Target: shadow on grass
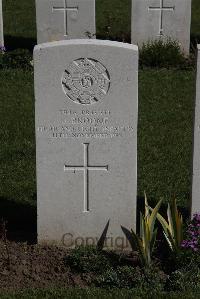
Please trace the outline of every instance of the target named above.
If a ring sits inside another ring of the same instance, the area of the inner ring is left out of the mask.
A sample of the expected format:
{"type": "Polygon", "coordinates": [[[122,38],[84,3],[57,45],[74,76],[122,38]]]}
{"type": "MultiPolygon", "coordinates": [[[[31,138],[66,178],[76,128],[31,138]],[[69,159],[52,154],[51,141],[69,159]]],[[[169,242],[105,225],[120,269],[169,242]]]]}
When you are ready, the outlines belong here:
{"type": "Polygon", "coordinates": [[[36,243],[37,239],[37,214],[36,207],[23,203],[18,203],[13,200],[2,197],[0,197],[0,220],[6,221],[7,237],[10,241],[23,242],[27,242],[31,244],[36,243]]]}
{"type": "Polygon", "coordinates": [[[29,49],[27,50],[32,51],[34,47],[37,43],[36,39],[32,38],[17,37],[15,36],[5,35],[5,46],[8,51],[9,51],[21,48],[25,49],[29,49]]]}

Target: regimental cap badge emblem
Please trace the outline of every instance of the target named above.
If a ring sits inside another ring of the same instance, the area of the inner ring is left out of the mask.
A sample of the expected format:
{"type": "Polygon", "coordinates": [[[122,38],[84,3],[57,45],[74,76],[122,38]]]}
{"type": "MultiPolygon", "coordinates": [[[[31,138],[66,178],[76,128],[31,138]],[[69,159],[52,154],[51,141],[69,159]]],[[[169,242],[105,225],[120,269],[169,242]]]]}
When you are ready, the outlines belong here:
{"type": "Polygon", "coordinates": [[[78,104],[89,105],[97,102],[103,100],[108,92],[110,85],[110,78],[109,74],[107,70],[99,61],[89,58],[79,58],[81,59],[74,60],[65,71],[62,78],[62,85],[64,92],[69,99],[78,104]]]}

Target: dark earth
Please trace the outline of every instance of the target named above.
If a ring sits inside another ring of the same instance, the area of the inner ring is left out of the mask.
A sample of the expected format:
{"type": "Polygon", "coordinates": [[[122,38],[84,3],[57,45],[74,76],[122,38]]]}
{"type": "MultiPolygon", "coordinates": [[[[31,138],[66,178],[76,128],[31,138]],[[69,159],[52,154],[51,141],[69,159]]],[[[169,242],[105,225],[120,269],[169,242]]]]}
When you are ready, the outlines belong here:
{"type": "Polygon", "coordinates": [[[68,253],[66,248],[62,248],[54,246],[29,245],[26,243],[11,242],[7,240],[0,240],[0,290],[12,290],[37,287],[38,288],[45,288],[51,286],[77,286],[84,287],[85,283],[77,274],[72,274],[69,267],[66,266],[64,260],[68,253]]]}

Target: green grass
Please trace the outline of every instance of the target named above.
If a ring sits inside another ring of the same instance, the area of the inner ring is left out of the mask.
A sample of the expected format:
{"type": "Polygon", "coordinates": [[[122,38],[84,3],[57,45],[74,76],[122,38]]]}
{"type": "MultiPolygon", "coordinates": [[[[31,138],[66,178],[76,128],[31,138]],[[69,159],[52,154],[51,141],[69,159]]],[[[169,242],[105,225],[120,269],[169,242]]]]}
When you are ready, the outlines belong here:
{"type": "MultiPolygon", "coordinates": [[[[36,41],[36,31],[35,8],[35,0],[22,0],[18,1],[8,0],[3,0],[4,22],[4,31],[8,44],[17,47],[32,47],[36,41]]],[[[110,38],[110,39],[130,41],[131,23],[131,0],[96,0],[96,11],[97,33],[98,38],[110,38]]],[[[191,34],[193,39],[198,39],[200,42],[200,7],[199,0],[192,0],[192,19],[191,34]]]]}
{"type": "Polygon", "coordinates": [[[1,81],[0,82],[1,97],[0,104],[0,138],[1,142],[0,153],[0,197],[3,198],[13,199],[17,201],[26,201],[30,202],[36,191],[35,182],[35,154],[34,131],[34,107],[33,84],[33,75],[30,71],[25,72],[22,70],[6,70],[0,72],[1,81]]]}
{"type": "Polygon", "coordinates": [[[96,13],[97,33],[97,37],[103,38],[108,38],[116,40],[121,40],[130,41],[131,29],[131,0],[96,0],[96,13]]]}
{"type": "Polygon", "coordinates": [[[191,34],[192,40],[196,40],[196,41],[200,42],[200,4],[199,0],[192,0],[192,15],[191,30],[191,34]]]}
{"type": "MultiPolygon", "coordinates": [[[[53,289],[41,290],[37,289],[11,293],[12,292],[5,293],[0,294],[0,299],[37,299],[56,299],[60,298],[67,299],[94,299],[92,298],[99,299],[116,299],[120,298],[127,299],[155,299],[155,294],[138,294],[137,292],[130,290],[125,290],[127,289],[121,290],[116,289],[114,290],[105,290],[92,288],[86,289],[72,288],[68,289],[56,288],[51,288],[53,289]]],[[[184,293],[183,292],[179,293],[175,293],[167,293],[157,294],[156,293],[156,298],[161,299],[176,299],[180,298],[187,299],[199,299],[200,297],[198,292],[194,293],[190,292],[184,293]]]]}
{"type": "Polygon", "coordinates": [[[16,37],[31,38],[35,38],[36,29],[35,12],[35,1],[33,0],[22,0],[18,1],[8,0],[3,0],[4,23],[4,31],[5,35],[13,36],[16,37]]]}
{"type": "Polygon", "coordinates": [[[193,71],[163,70],[148,70],[140,72],[139,83],[139,118],[138,141],[138,154],[139,158],[138,173],[138,195],[142,195],[144,189],[148,195],[157,201],[161,196],[168,200],[175,193],[182,206],[187,204],[190,196],[191,176],[192,149],[193,127],[194,92],[195,75],[193,71]]]}

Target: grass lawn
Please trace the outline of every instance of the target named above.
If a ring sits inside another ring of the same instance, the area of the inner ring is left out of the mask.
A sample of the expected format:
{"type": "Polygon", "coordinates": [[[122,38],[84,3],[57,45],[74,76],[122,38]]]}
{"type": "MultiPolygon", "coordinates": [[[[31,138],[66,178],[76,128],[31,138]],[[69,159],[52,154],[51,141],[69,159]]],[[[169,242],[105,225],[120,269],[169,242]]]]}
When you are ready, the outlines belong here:
{"type": "Polygon", "coordinates": [[[139,83],[139,119],[138,142],[139,151],[138,152],[139,161],[138,170],[138,195],[141,196],[144,191],[157,202],[160,197],[168,199],[175,194],[183,206],[187,205],[188,200],[190,196],[191,176],[192,150],[193,126],[193,118],[195,74],[191,71],[163,70],[149,70],[140,72],[139,83]]]}
{"type": "Polygon", "coordinates": [[[200,42],[200,24],[199,20],[200,16],[200,7],[199,0],[192,0],[192,14],[191,31],[191,38],[194,40],[198,40],[196,41],[200,42]]]}
{"type": "Polygon", "coordinates": [[[1,111],[0,124],[0,137],[1,141],[0,154],[0,161],[1,165],[0,174],[0,191],[1,197],[10,199],[29,201],[35,195],[35,155],[34,132],[34,107],[33,84],[33,74],[19,70],[7,70],[1,72],[0,88],[1,92],[0,111],[1,111]]]}

